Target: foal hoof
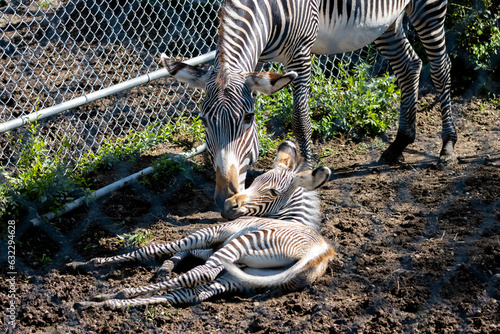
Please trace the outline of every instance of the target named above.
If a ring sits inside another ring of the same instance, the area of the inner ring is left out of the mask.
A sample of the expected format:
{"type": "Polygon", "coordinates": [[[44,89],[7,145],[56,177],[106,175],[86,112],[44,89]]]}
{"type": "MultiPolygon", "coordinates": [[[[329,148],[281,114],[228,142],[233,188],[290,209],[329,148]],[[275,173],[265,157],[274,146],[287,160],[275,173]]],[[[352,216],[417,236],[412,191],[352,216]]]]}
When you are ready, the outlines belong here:
{"type": "Polygon", "coordinates": [[[101,303],[97,302],[89,301],[84,301],[80,302],[76,302],[72,305],[74,309],[79,311],[91,308],[95,308],[101,306],[101,303]]]}
{"type": "Polygon", "coordinates": [[[170,260],[166,260],[162,265],[157,271],[156,274],[156,278],[158,281],[162,281],[170,279],[171,274],[175,266],[174,262],[170,260]]]}
{"type": "Polygon", "coordinates": [[[76,302],[73,304],[73,308],[78,311],[80,311],[93,308],[101,308],[105,309],[112,310],[116,308],[116,305],[112,302],[103,302],[87,301],[83,301],[81,302],[76,302]]]}
{"type": "Polygon", "coordinates": [[[116,299],[117,295],[118,294],[113,293],[111,294],[105,294],[97,295],[91,298],[95,302],[101,302],[112,299],[116,299]]]}
{"type": "Polygon", "coordinates": [[[66,264],[66,267],[74,270],[79,269],[90,269],[95,266],[93,266],[92,262],[88,261],[89,262],[83,262],[75,261],[66,264]]]}

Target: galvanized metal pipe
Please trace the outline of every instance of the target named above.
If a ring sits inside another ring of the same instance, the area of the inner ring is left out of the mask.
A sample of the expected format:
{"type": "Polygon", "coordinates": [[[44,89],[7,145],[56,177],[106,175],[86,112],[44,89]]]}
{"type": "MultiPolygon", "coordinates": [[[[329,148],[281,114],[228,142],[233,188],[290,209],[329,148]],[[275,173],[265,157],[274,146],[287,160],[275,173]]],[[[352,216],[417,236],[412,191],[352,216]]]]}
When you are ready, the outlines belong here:
{"type": "MultiPolygon", "coordinates": [[[[81,206],[89,201],[95,200],[128,185],[132,182],[137,180],[140,176],[149,174],[154,171],[154,167],[149,167],[138,172],[95,191],[90,195],[81,197],[63,206],[57,213],[51,212],[44,215],[40,218],[35,218],[29,221],[35,226],[39,225],[43,221],[49,221],[56,217],[67,213],[81,206]]],[[[173,156],[174,159],[184,158],[188,158],[206,151],[206,143],[203,144],[190,151],[173,156]]]]}
{"type": "MultiPolygon", "coordinates": [[[[33,121],[46,118],[68,110],[74,108],[81,106],[94,101],[117,93],[149,82],[155,80],[168,76],[169,72],[164,68],[163,68],[130,80],[93,92],[48,108],[43,109],[0,124],[0,133],[2,133],[23,126],[23,125],[33,121]]],[[[187,60],[184,62],[191,65],[197,65],[211,60],[215,58],[215,51],[210,52],[187,60]]]]}

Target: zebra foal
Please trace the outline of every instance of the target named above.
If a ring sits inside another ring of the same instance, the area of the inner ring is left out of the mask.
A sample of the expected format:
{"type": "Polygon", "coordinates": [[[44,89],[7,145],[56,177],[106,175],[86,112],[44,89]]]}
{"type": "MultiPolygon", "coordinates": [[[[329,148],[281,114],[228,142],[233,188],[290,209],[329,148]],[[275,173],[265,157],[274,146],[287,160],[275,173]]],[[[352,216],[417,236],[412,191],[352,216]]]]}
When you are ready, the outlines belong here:
{"type": "Polygon", "coordinates": [[[285,142],[280,145],[273,169],[257,177],[249,188],[244,192],[229,198],[225,203],[232,221],[199,230],[180,240],[163,244],[150,245],[126,254],[101,258],[94,258],[84,263],[73,262],[67,265],[73,267],[93,265],[100,266],[134,260],[149,260],[163,256],[177,256],[178,261],[189,254],[203,258],[206,262],[175,278],[142,287],[124,289],[115,293],[96,296],[93,301],[76,302],[75,307],[83,308],[103,306],[113,308],[161,303],[173,305],[200,302],[215,295],[261,288],[278,288],[286,290],[294,290],[305,286],[316,280],[326,270],[329,260],[335,256],[335,252],[331,245],[319,234],[320,212],[320,201],[315,190],[328,180],[331,173],[328,167],[321,167],[311,170],[301,171],[302,165],[295,145],[290,142],[285,142]],[[149,295],[162,290],[168,290],[167,295],[153,296],[149,295]]]}

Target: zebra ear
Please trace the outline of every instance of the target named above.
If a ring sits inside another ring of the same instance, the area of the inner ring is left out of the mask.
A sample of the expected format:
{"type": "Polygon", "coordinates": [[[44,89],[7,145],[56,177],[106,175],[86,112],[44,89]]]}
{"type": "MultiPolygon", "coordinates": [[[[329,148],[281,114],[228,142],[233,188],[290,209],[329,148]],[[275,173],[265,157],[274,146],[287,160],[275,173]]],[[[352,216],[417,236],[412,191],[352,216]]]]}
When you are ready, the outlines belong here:
{"type": "Polygon", "coordinates": [[[275,93],[283,88],[291,82],[297,77],[297,72],[291,71],[283,75],[277,73],[271,72],[254,72],[247,74],[246,79],[246,84],[248,88],[252,91],[259,92],[266,95],[271,95],[275,93]]]}
{"type": "Polygon", "coordinates": [[[281,143],[278,148],[278,152],[274,162],[275,169],[279,164],[284,165],[288,169],[295,170],[300,161],[299,155],[296,146],[293,142],[287,140],[281,143]]]}
{"type": "Polygon", "coordinates": [[[212,71],[206,71],[194,66],[189,65],[185,63],[176,61],[172,59],[167,57],[166,54],[162,53],[161,58],[162,65],[167,69],[170,74],[180,81],[185,82],[194,87],[197,88],[205,89],[207,81],[212,71]]]}
{"type": "Polygon", "coordinates": [[[293,183],[295,186],[299,186],[304,188],[309,191],[316,189],[322,185],[327,181],[328,181],[331,174],[331,170],[327,167],[319,167],[314,170],[305,171],[296,174],[293,183]]]}

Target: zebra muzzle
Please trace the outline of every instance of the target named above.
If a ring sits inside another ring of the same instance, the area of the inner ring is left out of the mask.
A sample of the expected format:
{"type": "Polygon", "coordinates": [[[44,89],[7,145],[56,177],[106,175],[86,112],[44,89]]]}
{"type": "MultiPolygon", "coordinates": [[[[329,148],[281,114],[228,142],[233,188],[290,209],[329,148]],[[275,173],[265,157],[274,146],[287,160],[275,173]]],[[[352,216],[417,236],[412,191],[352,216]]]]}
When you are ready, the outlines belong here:
{"type": "Polygon", "coordinates": [[[244,194],[236,194],[224,201],[223,216],[229,219],[235,219],[245,214],[246,210],[243,206],[246,202],[248,198],[248,196],[244,194]]]}

